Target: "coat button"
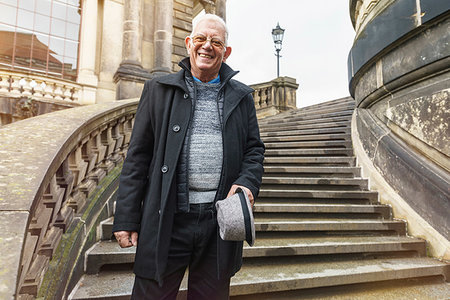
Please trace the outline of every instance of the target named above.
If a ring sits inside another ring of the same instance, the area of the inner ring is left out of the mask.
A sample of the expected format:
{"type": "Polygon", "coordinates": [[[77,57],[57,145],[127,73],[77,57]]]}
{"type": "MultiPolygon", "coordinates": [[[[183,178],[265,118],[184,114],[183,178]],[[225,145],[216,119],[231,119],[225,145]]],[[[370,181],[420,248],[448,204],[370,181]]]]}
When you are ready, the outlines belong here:
{"type": "Polygon", "coordinates": [[[162,173],[167,173],[168,171],[168,166],[167,165],[163,165],[161,169],[162,173]]]}
{"type": "Polygon", "coordinates": [[[172,129],[173,129],[174,132],[179,132],[180,130],[180,126],[178,125],[174,125],[172,129]]]}
{"type": "Polygon", "coordinates": [[[184,99],[185,99],[189,98],[189,94],[187,93],[184,94],[184,99]]]}

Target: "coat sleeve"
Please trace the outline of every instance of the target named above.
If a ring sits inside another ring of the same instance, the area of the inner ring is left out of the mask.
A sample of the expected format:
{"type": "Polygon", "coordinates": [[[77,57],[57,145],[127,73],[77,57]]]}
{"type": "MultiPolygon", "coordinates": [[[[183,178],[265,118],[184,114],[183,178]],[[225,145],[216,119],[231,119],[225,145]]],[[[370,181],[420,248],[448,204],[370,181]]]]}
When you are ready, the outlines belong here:
{"type": "Polygon", "coordinates": [[[251,94],[249,94],[246,99],[247,110],[248,114],[248,130],[247,139],[245,143],[243,160],[242,160],[240,172],[239,176],[234,183],[249,188],[255,198],[257,197],[262,180],[263,170],[263,164],[265,147],[260,137],[259,128],[256,115],[256,111],[253,98],[251,94]]]}
{"type": "Polygon", "coordinates": [[[151,124],[149,106],[150,106],[149,91],[149,83],[148,80],[145,84],[138,106],[127,155],[121,173],[114,219],[113,232],[125,230],[126,231],[139,231],[141,214],[141,206],[144,198],[148,180],[149,165],[152,159],[153,155],[154,136],[151,124]]]}

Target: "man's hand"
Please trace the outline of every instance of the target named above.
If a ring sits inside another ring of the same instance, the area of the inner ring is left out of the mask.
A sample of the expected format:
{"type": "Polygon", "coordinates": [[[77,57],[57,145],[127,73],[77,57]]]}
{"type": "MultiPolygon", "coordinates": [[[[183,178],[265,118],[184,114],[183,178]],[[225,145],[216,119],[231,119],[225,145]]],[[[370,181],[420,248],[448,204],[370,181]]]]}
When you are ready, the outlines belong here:
{"type": "Polygon", "coordinates": [[[235,194],[237,188],[241,188],[243,191],[247,193],[248,198],[249,198],[252,209],[253,209],[254,202],[254,198],[250,190],[247,188],[243,186],[234,184],[231,188],[227,196],[227,198],[235,194]]]}
{"type": "Polygon", "coordinates": [[[125,248],[133,246],[137,246],[138,234],[137,232],[131,231],[117,231],[119,232],[115,232],[114,234],[121,248],[125,248]]]}

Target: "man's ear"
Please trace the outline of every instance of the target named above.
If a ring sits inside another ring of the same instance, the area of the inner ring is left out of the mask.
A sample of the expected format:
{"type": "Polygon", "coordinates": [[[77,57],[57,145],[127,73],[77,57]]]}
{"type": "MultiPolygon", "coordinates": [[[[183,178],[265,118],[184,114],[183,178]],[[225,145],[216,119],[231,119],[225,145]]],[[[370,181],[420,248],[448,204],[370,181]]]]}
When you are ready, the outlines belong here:
{"type": "Polygon", "coordinates": [[[223,58],[223,62],[226,62],[226,60],[230,55],[232,51],[232,48],[230,47],[226,47],[226,50],[223,58]]]}
{"type": "Polygon", "coordinates": [[[190,41],[190,36],[187,36],[185,39],[185,44],[188,55],[190,55],[190,50],[192,46],[191,39],[190,41]]]}

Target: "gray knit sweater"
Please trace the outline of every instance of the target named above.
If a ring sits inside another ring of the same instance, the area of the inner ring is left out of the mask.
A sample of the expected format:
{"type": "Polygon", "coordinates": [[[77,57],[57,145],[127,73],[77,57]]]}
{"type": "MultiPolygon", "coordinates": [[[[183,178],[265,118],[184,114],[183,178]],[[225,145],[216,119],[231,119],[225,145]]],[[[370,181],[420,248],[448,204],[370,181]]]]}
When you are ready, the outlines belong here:
{"type": "Polygon", "coordinates": [[[219,97],[220,87],[220,83],[209,83],[195,82],[195,88],[192,78],[187,77],[186,82],[191,94],[193,101],[193,116],[190,123],[188,134],[190,134],[188,149],[188,173],[189,203],[204,203],[213,202],[219,183],[221,173],[223,156],[221,118],[223,106],[223,97],[219,97]]]}

